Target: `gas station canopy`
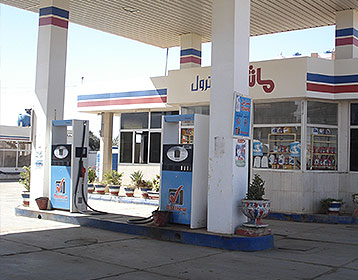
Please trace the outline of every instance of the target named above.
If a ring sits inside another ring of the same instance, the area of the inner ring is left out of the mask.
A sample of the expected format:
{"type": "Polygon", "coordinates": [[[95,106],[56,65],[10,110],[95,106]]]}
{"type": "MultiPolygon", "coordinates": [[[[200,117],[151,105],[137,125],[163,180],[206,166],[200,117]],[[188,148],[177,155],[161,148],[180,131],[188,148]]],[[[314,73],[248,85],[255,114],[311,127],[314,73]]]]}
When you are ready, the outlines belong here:
{"type": "MultiPolygon", "coordinates": [[[[190,33],[196,33],[202,36],[202,42],[211,42],[211,30],[212,0],[172,0],[168,1],[158,0],[95,0],[70,0],[70,21],[77,24],[163,48],[178,46],[180,44],[179,35],[190,33]]],[[[358,0],[251,0],[251,36],[331,25],[335,25],[335,12],[358,8],[358,0]]],[[[1,3],[38,13],[40,0],[0,0],[1,3]]]]}

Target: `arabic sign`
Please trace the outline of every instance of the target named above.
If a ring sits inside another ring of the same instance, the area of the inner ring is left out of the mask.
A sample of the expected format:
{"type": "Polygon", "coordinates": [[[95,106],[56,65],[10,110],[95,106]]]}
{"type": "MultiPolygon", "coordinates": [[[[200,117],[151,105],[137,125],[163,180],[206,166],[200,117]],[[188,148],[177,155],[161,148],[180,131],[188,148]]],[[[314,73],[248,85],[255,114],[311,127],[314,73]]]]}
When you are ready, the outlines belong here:
{"type": "Polygon", "coordinates": [[[205,79],[200,79],[199,75],[196,75],[196,81],[192,83],[191,84],[191,92],[204,91],[206,91],[211,88],[211,76],[209,76],[205,79]]]}
{"type": "Polygon", "coordinates": [[[252,104],[251,98],[247,97],[240,96],[237,92],[235,95],[235,106],[234,115],[233,136],[236,137],[241,137],[250,138],[250,124],[251,102],[252,104]]]}
{"type": "Polygon", "coordinates": [[[211,71],[210,67],[195,67],[191,68],[169,71],[167,79],[168,80],[164,85],[164,87],[167,87],[167,102],[169,105],[174,104],[181,104],[210,103],[211,79],[211,71]]]}
{"type": "Polygon", "coordinates": [[[262,71],[261,67],[259,67],[255,70],[253,65],[250,65],[249,68],[249,87],[253,87],[257,84],[262,86],[265,93],[270,94],[274,90],[275,86],[273,80],[263,80],[261,75],[262,75],[261,71],[262,71]]]}

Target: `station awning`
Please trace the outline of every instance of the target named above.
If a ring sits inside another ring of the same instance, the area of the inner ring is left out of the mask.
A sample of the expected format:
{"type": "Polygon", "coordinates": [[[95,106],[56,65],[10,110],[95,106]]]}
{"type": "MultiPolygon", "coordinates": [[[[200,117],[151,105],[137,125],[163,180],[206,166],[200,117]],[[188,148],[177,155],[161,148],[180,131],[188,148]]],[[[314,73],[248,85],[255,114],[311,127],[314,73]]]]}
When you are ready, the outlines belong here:
{"type": "MultiPolygon", "coordinates": [[[[148,44],[164,48],[171,47],[179,45],[179,35],[189,33],[196,33],[202,36],[203,43],[211,41],[211,26],[212,0],[172,0],[168,1],[158,0],[142,0],[138,1],[128,0],[99,1],[87,0],[70,0],[70,22],[128,38],[148,44]]],[[[358,0],[251,0],[251,32],[252,36],[310,28],[331,25],[335,25],[335,15],[336,11],[358,8],[358,0]]],[[[11,6],[38,13],[39,7],[39,0],[0,0],[0,2],[11,6]]]]}

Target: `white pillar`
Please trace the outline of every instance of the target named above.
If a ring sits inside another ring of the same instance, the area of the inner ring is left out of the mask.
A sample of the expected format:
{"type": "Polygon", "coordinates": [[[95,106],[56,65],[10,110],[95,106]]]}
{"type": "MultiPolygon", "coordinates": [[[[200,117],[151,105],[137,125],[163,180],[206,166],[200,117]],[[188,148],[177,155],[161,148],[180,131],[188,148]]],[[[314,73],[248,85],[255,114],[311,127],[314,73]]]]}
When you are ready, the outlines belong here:
{"type": "Polygon", "coordinates": [[[67,51],[67,38],[69,11],[69,0],[40,0],[37,59],[36,78],[35,90],[37,98],[34,108],[33,115],[34,120],[31,162],[31,183],[30,204],[33,204],[35,198],[49,195],[50,181],[51,141],[51,121],[57,119],[63,119],[65,88],[66,55],[67,51]]]}
{"type": "Polygon", "coordinates": [[[341,11],[337,12],[336,17],[336,50],[335,59],[347,59],[358,58],[358,9],[353,9],[351,10],[341,11]]]}
{"type": "Polygon", "coordinates": [[[99,179],[102,180],[105,173],[112,170],[112,146],[113,124],[113,113],[109,112],[103,112],[101,118],[101,124],[100,147],[100,168],[99,179]]]}
{"type": "Polygon", "coordinates": [[[237,167],[235,163],[235,141],[232,136],[233,130],[233,100],[234,90],[248,96],[249,39],[250,35],[250,0],[213,0],[212,33],[212,64],[211,68],[212,80],[210,103],[210,133],[209,166],[208,214],[208,231],[220,233],[233,233],[236,227],[246,221],[239,207],[240,201],[245,195],[247,191],[248,163],[246,161],[246,167],[237,167]]]}
{"type": "Polygon", "coordinates": [[[201,36],[193,33],[187,33],[189,34],[184,34],[180,36],[180,69],[199,67],[201,66],[201,36]]]}

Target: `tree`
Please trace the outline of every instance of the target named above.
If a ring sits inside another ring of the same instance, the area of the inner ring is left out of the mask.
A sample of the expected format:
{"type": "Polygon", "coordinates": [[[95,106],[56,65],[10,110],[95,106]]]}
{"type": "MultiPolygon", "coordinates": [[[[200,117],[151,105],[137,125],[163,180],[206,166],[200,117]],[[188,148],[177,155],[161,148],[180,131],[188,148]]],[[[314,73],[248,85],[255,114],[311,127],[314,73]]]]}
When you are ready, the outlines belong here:
{"type": "Polygon", "coordinates": [[[95,135],[94,134],[92,131],[89,131],[89,146],[90,150],[95,151],[99,151],[100,147],[100,139],[95,135]]]}

